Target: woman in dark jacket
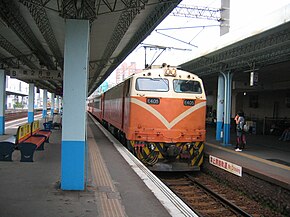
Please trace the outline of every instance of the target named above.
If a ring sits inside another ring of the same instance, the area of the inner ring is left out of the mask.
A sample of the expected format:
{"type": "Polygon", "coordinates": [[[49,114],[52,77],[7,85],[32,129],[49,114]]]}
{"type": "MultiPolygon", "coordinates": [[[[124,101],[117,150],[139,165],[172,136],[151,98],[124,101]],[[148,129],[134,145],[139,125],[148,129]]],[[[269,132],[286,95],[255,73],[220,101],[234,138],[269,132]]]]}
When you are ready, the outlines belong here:
{"type": "Polygon", "coordinates": [[[245,122],[244,113],[242,112],[238,112],[235,117],[236,127],[237,138],[235,151],[243,151],[241,150],[245,147],[246,141],[244,129],[245,122]]]}

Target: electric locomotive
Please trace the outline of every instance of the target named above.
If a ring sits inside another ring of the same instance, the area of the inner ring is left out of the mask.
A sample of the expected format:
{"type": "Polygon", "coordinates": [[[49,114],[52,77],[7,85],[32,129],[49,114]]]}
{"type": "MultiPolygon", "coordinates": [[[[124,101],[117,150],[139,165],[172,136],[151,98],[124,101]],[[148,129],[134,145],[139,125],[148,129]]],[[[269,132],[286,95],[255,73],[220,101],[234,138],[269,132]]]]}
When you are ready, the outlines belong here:
{"type": "Polygon", "coordinates": [[[144,70],[140,73],[133,75],[121,83],[102,94],[90,100],[88,104],[88,110],[140,160],[152,171],[198,171],[203,161],[203,152],[206,133],[205,126],[206,102],[206,98],[202,80],[196,75],[189,72],[168,66],[155,68],[144,70]]]}

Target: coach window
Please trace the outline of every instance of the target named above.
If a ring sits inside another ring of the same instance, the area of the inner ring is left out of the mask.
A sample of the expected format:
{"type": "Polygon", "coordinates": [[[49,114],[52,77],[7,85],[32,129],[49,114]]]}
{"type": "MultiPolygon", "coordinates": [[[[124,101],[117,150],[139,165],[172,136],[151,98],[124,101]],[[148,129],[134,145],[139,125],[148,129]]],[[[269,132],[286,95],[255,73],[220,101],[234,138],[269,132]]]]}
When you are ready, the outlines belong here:
{"type": "Polygon", "coordinates": [[[95,99],[94,102],[94,107],[100,109],[100,104],[99,99],[95,99]]]}
{"type": "Polygon", "coordinates": [[[176,80],[176,78],[173,82],[174,91],[178,93],[190,93],[201,94],[202,92],[202,91],[201,87],[200,82],[196,81],[186,80],[176,80]]]}
{"type": "Polygon", "coordinates": [[[169,82],[167,79],[161,78],[137,78],[136,82],[136,86],[135,87],[137,91],[150,91],[163,92],[167,92],[169,89],[169,82]]]}

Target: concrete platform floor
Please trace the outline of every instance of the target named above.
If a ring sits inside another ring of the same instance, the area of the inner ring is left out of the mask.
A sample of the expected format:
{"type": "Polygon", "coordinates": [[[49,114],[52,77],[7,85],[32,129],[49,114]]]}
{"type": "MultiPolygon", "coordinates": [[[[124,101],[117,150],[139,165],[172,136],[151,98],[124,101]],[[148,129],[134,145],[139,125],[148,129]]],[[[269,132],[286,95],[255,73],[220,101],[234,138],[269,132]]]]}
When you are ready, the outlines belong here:
{"type": "Polygon", "coordinates": [[[33,163],[28,163],[20,162],[20,152],[17,150],[14,151],[12,156],[13,162],[0,162],[0,193],[0,217],[24,217],[29,216],[54,217],[79,217],[84,216],[89,217],[98,216],[97,201],[95,196],[96,192],[93,186],[88,188],[84,191],[63,191],[59,189],[60,179],[60,169],[61,149],[60,144],[61,134],[61,130],[54,130],[50,139],[50,143],[45,143],[45,151],[36,151],[33,163]]]}

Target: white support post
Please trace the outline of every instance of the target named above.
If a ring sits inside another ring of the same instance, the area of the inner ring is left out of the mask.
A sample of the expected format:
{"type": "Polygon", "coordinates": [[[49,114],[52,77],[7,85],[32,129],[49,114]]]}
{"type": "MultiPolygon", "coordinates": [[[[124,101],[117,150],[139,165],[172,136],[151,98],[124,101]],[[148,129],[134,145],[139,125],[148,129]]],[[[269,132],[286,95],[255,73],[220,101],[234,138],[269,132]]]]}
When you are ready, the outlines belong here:
{"type": "Polygon", "coordinates": [[[6,78],[5,71],[2,69],[0,69],[0,135],[4,135],[5,133],[5,110],[6,92],[6,78]]]}
{"type": "Polygon", "coordinates": [[[29,83],[29,90],[28,105],[28,123],[32,123],[34,120],[34,100],[35,90],[34,92],[35,85],[33,83],[29,83]]]}
{"type": "Polygon", "coordinates": [[[89,50],[89,20],[74,20],[66,19],[65,45],[64,74],[63,117],[61,163],[62,161],[61,176],[61,190],[84,190],[85,186],[86,156],[86,109],[87,87],[88,64],[89,50]]]}
{"type": "Polygon", "coordinates": [[[45,118],[46,118],[47,114],[47,91],[45,88],[43,91],[43,106],[42,117],[45,118]]]}
{"type": "Polygon", "coordinates": [[[55,99],[55,94],[53,93],[51,93],[51,116],[52,118],[54,113],[54,109],[55,103],[54,104],[55,100],[54,97],[55,99]]]}

